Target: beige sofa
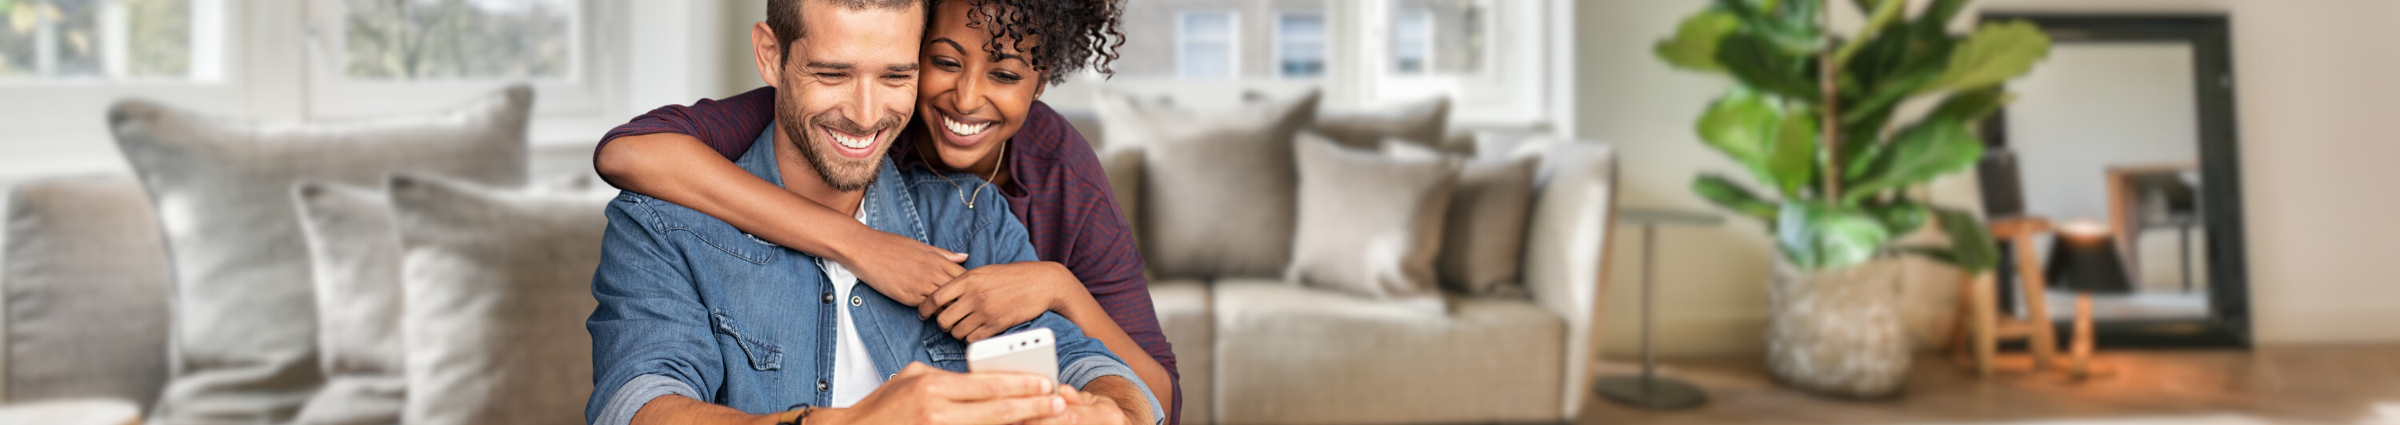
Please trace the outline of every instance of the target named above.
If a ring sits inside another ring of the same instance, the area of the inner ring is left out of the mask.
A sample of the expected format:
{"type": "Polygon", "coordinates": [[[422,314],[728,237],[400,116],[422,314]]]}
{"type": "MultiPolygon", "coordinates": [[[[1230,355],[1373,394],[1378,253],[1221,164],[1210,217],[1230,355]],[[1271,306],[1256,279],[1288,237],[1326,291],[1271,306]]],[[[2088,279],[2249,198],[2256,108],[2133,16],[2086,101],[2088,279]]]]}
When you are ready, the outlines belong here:
{"type": "MultiPolygon", "coordinates": [[[[1603,144],[1561,143],[1547,149],[1526,244],[1523,275],[1531,300],[1454,297],[1446,313],[1434,313],[1288,285],[1271,276],[1206,280],[1163,278],[1152,282],[1159,318],[1179,356],[1185,394],[1185,423],[1393,423],[1548,422],[1572,419],[1584,397],[1597,320],[1596,305],[1613,208],[1614,157],[1603,144]]],[[[141,184],[128,174],[47,178],[16,185],[10,192],[0,288],[7,319],[0,328],[0,403],[86,398],[118,399],[152,407],[166,379],[170,284],[162,238],[141,184]]],[[[531,154],[533,176],[589,173],[588,148],[537,149],[531,154]]],[[[1140,157],[1110,155],[1112,179],[1140,157]]],[[[1077,126],[1097,139],[1097,126],[1084,121],[1077,126]]],[[[1118,181],[1120,193],[1137,186],[1118,181]]]]}
{"type": "MultiPolygon", "coordinates": [[[[1429,312],[1419,308],[1287,284],[1278,276],[1201,279],[1154,276],[1150,286],[1160,322],[1177,355],[1184,393],[1183,420],[1186,424],[1229,423],[1329,424],[1540,422],[1572,421],[1587,393],[1588,371],[1595,354],[1598,295],[1614,206],[1615,157],[1605,144],[1556,140],[1538,149],[1544,157],[1528,228],[1521,274],[1530,299],[1480,298],[1449,294],[1448,312],[1429,312]]],[[[1144,155],[1137,149],[1106,149],[1102,159],[1120,203],[1139,202],[1144,155]]],[[[1069,118],[1097,146],[1105,146],[1096,117],[1069,113],[1069,118]]],[[[1454,139],[1448,145],[1470,145],[1454,139]]]]}

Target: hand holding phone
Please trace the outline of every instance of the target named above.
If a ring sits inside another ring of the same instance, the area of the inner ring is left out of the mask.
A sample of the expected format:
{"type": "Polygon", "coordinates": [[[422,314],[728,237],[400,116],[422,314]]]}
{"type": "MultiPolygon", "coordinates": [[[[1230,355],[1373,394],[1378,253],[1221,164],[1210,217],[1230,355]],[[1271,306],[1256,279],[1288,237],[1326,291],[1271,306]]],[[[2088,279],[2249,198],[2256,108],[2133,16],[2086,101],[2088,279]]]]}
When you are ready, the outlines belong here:
{"type": "Polygon", "coordinates": [[[1058,380],[1058,368],[1055,349],[1056,339],[1053,331],[1047,328],[1037,328],[1029,330],[997,336],[970,344],[967,351],[969,368],[973,372],[1005,372],[1028,373],[1044,376],[1054,382],[1058,380]]]}

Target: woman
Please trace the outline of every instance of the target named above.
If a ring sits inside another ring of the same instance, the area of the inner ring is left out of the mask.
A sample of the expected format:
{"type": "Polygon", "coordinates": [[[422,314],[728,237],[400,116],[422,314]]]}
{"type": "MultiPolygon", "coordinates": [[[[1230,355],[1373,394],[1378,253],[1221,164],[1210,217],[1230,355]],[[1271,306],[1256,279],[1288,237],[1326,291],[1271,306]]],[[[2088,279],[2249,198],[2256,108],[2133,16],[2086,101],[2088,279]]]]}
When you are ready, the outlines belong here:
{"type": "Polygon", "coordinates": [[[911,304],[963,340],[981,340],[1047,311],[1060,313],[1122,358],[1165,400],[1170,422],[1179,422],[1180,395],[1174,360],[1152,310],[1141,259],[1094,153],[1076,131],[1037,97],[1089,63],[1104,72],[1123,36],[1114,29],[1122,4],[1113,0],[936,0],[931,8],[921,52],[916,118],[889,152],[896,164],[987,176],[979,181],[957,181],[960,203],[992,202],[1002,197],[1026,228],[1039,256],[1050,261],[995,265],[967,271],[955,264],[964,258],[898,235],[881,232],[756,178],[731,164],[773,119],[773,88],[762,88],[726,99],[658,109],[611,131],[595,154],[595,167],[610,183],[716,216],[763,239],[841,263],[858,273],[862,282],[900,302],[911,304]]]}

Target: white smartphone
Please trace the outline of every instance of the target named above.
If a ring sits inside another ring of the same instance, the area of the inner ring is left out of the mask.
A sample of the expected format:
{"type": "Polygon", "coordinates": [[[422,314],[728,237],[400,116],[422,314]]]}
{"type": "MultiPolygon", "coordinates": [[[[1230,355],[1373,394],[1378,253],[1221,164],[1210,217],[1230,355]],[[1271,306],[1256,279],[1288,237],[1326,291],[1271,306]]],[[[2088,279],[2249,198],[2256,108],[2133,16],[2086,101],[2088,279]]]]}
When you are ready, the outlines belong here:
{"type": "Polygon", "coordinates": [[[1059,376],[1055,350],[1056,340],[1054,332],[1047,328],[1035,328],[1029,330],[996,336],[970,344],[967,351],[970,370],[974,372],[1010,372],[1039,374],[1055,382],[1059,376]]]}

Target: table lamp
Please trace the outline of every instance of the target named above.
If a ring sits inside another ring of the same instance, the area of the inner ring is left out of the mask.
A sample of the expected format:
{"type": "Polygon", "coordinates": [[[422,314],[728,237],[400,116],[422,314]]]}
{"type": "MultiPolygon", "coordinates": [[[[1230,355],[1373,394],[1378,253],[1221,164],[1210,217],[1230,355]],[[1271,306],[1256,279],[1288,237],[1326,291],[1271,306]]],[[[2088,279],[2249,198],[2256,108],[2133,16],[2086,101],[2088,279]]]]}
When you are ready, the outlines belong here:
{"type": "Polygon", "coordinates": [[[2070,350],[2072,373],[2079,377],[2089,376],[2088,359],[2093,348],[2091,314],[2093,293],[2123,294],[2132,292],[2130,280],[2108,228],[2097,222],[2079,220],[2060,226],[2054,240],[2045,274],[2049,282],[2049,288],[2076,292],[2076,308],[2074,318],[2074,334],[2070,350]]]}

